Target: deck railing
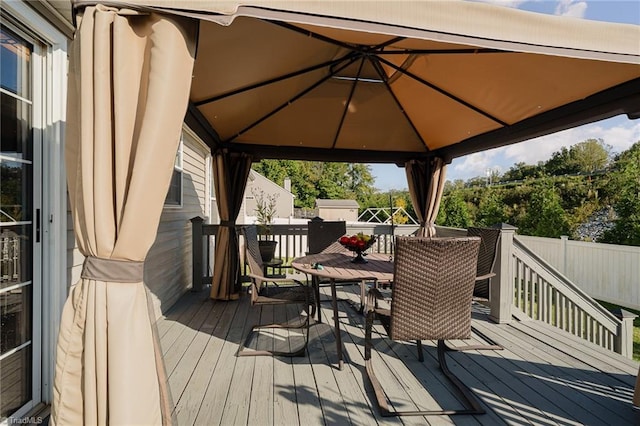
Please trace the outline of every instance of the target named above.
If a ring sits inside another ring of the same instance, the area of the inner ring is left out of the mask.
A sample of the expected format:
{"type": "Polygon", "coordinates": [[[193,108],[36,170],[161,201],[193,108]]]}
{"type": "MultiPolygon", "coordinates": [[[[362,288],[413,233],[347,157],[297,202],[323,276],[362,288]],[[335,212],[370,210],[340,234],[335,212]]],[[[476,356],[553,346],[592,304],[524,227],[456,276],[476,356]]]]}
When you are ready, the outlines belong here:
{"type": "MultiPolygon", "coordinates": [[[[497,275],[492,281],[490,292],[490,318],[497,323],[509,322],[518,311],[531,318],[545,322],[605,348],[631,358],[633,351],[633,315],[614,315],[589,296],[576,285],[525,246],[515,235],[515,228],[505,225],[502,229],[502,236],[495,268],[497,275]]],[[[193,291],[200,291],[203,284],[211,283],[212,278],[215,237],[219,225],[204,224],[202,218],[193,218],[192,222],[193,236],[193,291]]],[[[288,263],[296,257],[303,256],[308,248],[306,224],[271,225],[270,235],[260,235],[259,238],[277,240],[276,256],[288,263]]],[[[347,235],[361,232],[377,236],[377,241],[370,250],[381,253],[392,253],[393,235],[408,235],[416,232],[416,225],[397,225],[392,229],[390,225],[370,223],[355,226],[348,224],[347,235]]],[[[438,227],[437,234],[444,237],[465,236],[467,230],[438,227]]]]}
{"type": "MultiPolygon", "coordinates": [[[[211,283],[213,270],[215,240],[219,225],[211,224],[205,224],[203,219],[199,217],[191,219],[192,224],[193,290],[200,291],[203,284],[211,283]]],[[[277,241],[275,257],[284,260],[285,264],[289,264],[296,257],[304,256],[308,248],[308,242],[307,238],[308,228],[307,224],[272,224],[268,234],[263,233],[259,235],[259,239],[277,241]]],[[[392,226],[387,224],[367,223],[357,225],[347,224],[347,234],[363,233],[376,236],[376,241],[369,251],[380,253],[391,253],[393,249],[392,244],[393,240],[392,235],[407,235],[414,233],[419,226],[413,225],[394,225],[392,234],[392,226]]],[[[244,225],[237,225],[237,229],[244,225]]]]}
{"type": "Polygon", "coordinates": [[[622,321],[593,299],[577,286],[525,246],[516,236],[513,241],[513,258],[514,306],[533,319],[539,320],[556,327],[610,350],[622,353],[623,345],[622,321]]]}

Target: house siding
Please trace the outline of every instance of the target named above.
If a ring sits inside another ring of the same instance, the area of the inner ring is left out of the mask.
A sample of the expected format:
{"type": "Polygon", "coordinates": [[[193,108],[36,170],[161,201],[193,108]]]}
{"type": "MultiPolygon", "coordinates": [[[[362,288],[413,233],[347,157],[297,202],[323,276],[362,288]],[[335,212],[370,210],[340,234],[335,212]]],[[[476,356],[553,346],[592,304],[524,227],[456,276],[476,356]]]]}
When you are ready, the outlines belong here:
{"type": "Polygon", "coordinates": [[[177,299],[192,287],[191,271],[192,265],[192,251],[191,226],[190,219],[196,216],[206,218],[210,214],[207,205],[209,198],[208,169],[210,165],[210,149],[205,145],[185,126],[183,134],[183,202],[182,207],[165,207],[161,216],[157,236],[148,254],[145,264],[144,279],[152,294],[156,316],[158,317],[175,303],[177,299]]]}
{"type": "Polygon", "coordinates": [[[289,218],[293,217],[294,211],[294,195],[289,191],[263,176],[255,171],[250,171],[253,178],[248,180],[243,198],[244,210],[246,216],[252,217],[256,216],[257,203],[254,194],[254,190],[258,192],[262,190],[266,196],[275,195],[275,211],[274,218],[289,218]]]}

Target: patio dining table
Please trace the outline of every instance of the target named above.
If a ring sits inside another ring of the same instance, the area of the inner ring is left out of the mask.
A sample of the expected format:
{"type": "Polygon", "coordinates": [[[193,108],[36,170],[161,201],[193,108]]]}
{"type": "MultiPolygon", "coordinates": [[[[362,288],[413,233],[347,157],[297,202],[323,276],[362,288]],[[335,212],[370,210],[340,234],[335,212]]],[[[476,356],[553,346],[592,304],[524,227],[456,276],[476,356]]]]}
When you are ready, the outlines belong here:
{"type": "MultiPolygon", "coordinates": [[[[369,280],[374,280],[380,282],[390,282],[393,278],[394,265],[388,254],[369,253],[366,257],[366,263],[353,263],[354,256],[347,252],[339,252],[335,253],[320,253],[293,259],[292,267],[301,272],[320,278],[329,279],[331,288],[331,296],[337,351],[339,370],[343,367],[342,343],[338,313],[338,302],[336,292],[336,281],[348,281],[361,282],[369,280]]],[[[318,280],[313,280],[317,303],[319,309],[319,293],[318,280]]],[[[361,296],[364,301],[364,285],[361,285],[361,296]]]]}

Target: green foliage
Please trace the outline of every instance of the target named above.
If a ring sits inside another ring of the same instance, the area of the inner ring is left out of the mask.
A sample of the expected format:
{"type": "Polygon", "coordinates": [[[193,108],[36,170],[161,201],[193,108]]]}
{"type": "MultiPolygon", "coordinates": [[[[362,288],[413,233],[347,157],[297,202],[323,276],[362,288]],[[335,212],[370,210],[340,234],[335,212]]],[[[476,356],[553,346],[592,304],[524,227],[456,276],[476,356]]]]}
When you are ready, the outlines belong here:
{"type": "Polygon", "coordinates": [[[605,233],[601,241],[610,243],[640,246],[640,141],[619,156],[615,164],[614,169],[610,175],[609,192],[615,195],[613,206],[618,217],[615,222],[614,228],[605,233]]]}
{"type": "Polygon", "coordinates": [[[501,196],[496,190],[491,190],[494,188],[488,188],[480,197],[475,223],[479,226],[483,226],[488,227],[498,223],[507,222],[508,218],[507,209],[501,196]]]}
{"type": "Polygon", "coordinates": [[[277,198],[279,194],[267,194],[262,190],[258,190],[253,187],[252,191],[256,204],[255,212],[257,222],[261,225],[262,233],[269,234],[271,230],[269,226],[273,221],[276,212],[277,198]]]}
{"type": "Polygon", "coordinates": [[[8,219],[14,221],[18,221],[25,220],[23,214],[27,213],[23,209],[23,201],[21,197],[22,193],[23,173],[22,167],[19,163],[5,162],[0,167],[0,180],[2,187],[2,191],[0,195],[0,206],[2,206],[2,214],[0,217],[0,221],[4,221],[8,219]]]}
{"type": "Polygon", "coordinates": [[[375,181],[369,166],[364,164],[348,163],[347,165],[346,178],[346,187],[349,194],[354,198],[358,201],[360,205],[364,204],[374,192],[374,188],[373,186],[375,181]]]}
{"type": "Polygon", "coordinates": [[[553,154],[551,158],[545,165],[546,172],[552,175],[557,175],[581,173],[591,173],[606,167],[609,161],[611,148],[604,143],[602,139],[589,139],[572,146],[568,150],[565,146],[560,151],[553,154]]]}
{"type": "MultiPolygon", "coordinates": [[[[605,235],[607,243],[640,245],[640,142],[612,161],[610,154],[611,148],[600,139],[589,139],[573,146],[556,151],[547,162],[540,162],[536,165],[516,164],[501,176],[491,178],[491,182],[482,177],[463,181],[445,183],[445,198],[456,192],[466,204],[466,210],[473,225],[488,226],[500,222],[510,223],[518,227],[519,233],[549,237],[564,235],[572,236],[577,227],[588,220],[596,212],[613,205],[618,216],[616,227],[605,235]]],[[[452,209],[444,198],[438,220],[439,224],[461,221],[448,219],[446,209],[452,209]]]]}
{"type": "Polygon", "coordinates": [[[544,172],[543,168],[540,165],[536,166],[532,165],[528,165],[522,162],[520,162],[513,165],[499,180],[503,182],[514,181],[520,181],[529,178],[533,178],[541,176],[544,172]]]}
{"type": "Polygon", "coordinates": [[[444,197],[441,203],[436,223],[442,226],[461,228],[466,228],[472,225],[473,222],[469,213],[467,205],[460,192],[455,191],[444,197]]]}
{"type": "Polygon", "coordinates": [[[532,195],[521,224],[521,233],[528,235],[550,237],[559,237],[562,235],[568,235],[570,231],[568,217],[561,204],[561,199],[558,190],[547,179],[532,195]]]}
{"type": "Polygon", "coordinates": [[[296,207],[302,207],[313,208],[316,198],[327,199],[356,199],[362,206],[374,192],[373,186],[374,180],[368,165],[330,162],[325,163],[319,162],[284,160],[264,160],[253,164],[252,168],[269,179],[281,185],[287,176],[291,179],[292,191],[296,197],[295,202],[296,207]]]}
{"type": "MultiPolygon", "coordinates": [[[[472,225],[489,226],[501,222],[513,224],[524,234],[552,237],[571,235],[578,225],[588,220],[593,213],[612,204],[618,216],[615,228],[606,233],[602,241],[617,244],[640,245],[640,142],[611,161],[610,148],[600,139],[590,139],[554,153],[547,162],[540,162],[536,165],[517,163],[501,176],[492,175],[490,183],[486,177],[445,182],[444,194],[437,221],[441,225],[465,228],[472,225]]],[[[391,194],[394,206],[403,206],[411,216],[416,217],[408,191],[378,192],[373,188],[374,181],[368,165],[359,164],[307,162],[284,160],[263,160],[252,167],[281,186],[286,175],[290,177],[297,207],[313,207],[316,198],[345,198],[356,199],[363,210],[369,207],[389,207],[391,194]]],[[[394,217],[394,223],[401,223],[403,217],[394,217]]]]}

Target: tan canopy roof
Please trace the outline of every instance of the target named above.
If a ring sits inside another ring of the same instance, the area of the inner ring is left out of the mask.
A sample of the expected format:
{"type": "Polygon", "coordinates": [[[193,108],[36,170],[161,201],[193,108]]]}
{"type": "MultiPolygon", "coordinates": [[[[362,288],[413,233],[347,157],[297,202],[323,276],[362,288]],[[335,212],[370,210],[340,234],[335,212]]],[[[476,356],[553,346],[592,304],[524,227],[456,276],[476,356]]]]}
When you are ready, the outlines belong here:
{"type": "Polygon", "coordinates": [[[201,19],[197,54],[191,89],[188,122],[212,147],[251,152],[257,158],[282,158],[401,163],[410,158],[438,155],[447,159],[519,141],[624,113],[633,118],[640,116],[640,26],[614,24],[543,15],[473,2],[447,1],[253,1],[249,2],[215,1],[114,1],[106,3],[134,8],[144,7],[201,19]]]}

